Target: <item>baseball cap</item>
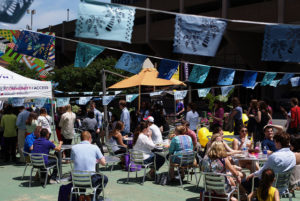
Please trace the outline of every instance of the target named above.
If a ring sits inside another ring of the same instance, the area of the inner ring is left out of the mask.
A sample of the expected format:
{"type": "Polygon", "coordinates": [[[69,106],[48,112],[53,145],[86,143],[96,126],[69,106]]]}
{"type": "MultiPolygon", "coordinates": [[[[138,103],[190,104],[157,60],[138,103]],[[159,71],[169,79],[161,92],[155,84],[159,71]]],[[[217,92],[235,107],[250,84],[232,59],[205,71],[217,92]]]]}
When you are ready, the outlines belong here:
{"type": "Polygon", "coordinates": [[[149,116],[143,119],[143,120],[153,123],[154,123],[154,118],[151,116],[149,116]]]}

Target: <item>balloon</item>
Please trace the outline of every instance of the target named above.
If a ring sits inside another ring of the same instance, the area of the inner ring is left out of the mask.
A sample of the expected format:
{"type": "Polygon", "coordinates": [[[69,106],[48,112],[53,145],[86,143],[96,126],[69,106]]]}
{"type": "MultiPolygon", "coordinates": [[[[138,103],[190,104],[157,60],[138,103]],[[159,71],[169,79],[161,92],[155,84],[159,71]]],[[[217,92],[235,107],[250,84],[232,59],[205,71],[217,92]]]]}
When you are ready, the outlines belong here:
{"type": "Polygon", "coordinates": [[[199,142],[203,148],[204,147],[205,147],[208,142],[209,141],[207,137],[210,136],[211,138],[212,133],[210,132],[209,131],[206,127],[201,127],[203,128],[199,129],[198,134],[198,138],[199,142]]]}
{"type": "Polygon", "coordinates": [[[244,112],[242,115],[242,120],[244,125],[247,126],[249,118],[248,117],[244,112]]]}

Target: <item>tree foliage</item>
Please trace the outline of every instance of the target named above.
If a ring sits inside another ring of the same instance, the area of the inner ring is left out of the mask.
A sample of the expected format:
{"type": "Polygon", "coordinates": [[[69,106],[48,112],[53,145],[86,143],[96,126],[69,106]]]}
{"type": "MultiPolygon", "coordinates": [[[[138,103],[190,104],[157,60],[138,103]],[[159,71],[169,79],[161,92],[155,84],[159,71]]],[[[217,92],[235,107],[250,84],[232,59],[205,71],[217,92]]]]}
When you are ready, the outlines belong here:
{"type": "Polygon", "coordinates": [[[13,62],[7,66],[7,69],[23,76],[33,79],[39,79],[39,76],[37,71],[35,70],[33,70],[29,68],[23,63],[20,63],[15,61],[13,62]]]}
{"type": "MultiPolygon", "coordinates": [[[[98,59],[85,68],[76,68],[72,65],[66,66],[62,68],[56,68],[53,74],[50,79],[55,82],[58,82],[59,84],[57,88],[59,90],[68,92],[73,91],[83,92],[86,91],[102,91],[102,76],[101,72],[103,68],[104,69],[121,74],[125,76],[131,76],[131,74],[122,70],[114,68],[116,63],[116,59],[110,57],[103,59],[98,59]]],[[[117,76],[109,74],[107,74],[106,85],[108,87],[123,79],[117,76]]]]}

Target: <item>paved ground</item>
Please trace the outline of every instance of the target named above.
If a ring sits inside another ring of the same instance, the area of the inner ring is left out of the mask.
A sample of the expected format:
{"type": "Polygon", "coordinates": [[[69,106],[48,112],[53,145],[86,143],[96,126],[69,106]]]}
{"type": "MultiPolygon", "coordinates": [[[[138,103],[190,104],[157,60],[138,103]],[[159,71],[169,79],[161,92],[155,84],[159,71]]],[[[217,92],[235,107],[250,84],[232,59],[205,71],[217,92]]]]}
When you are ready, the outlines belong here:
{"type": "MultiPolygon", "coordinates": [[[[195,177],[191,183],[184,182],[184,188],[180,188],[179,182],[171,186],[165,186],[157,185],[150,181],[146,181],[143,186],[136,182],[134,173],[130,173],[132,178],[129,184],[124,183],[127,177],[127,172],[120,170],[116,166],[116,170],[112,171],[112,172],[102,169],[103,173],[108,176],[109,182],[105,190],[106,196],[114,201],[136,201],[140,200],[145,201],[154,201],[158,200],[169,201],[195,201],[199,200],[199,195],[200,189],[195,187],[195,177]]],[[[18,166],[11,164],[4,164],[0,162],[0,193],[1,191],[0,201],[56,201],[58,196],[58,192],[60,184],[47,185],[45,189],[41,187],[38,183],[34,183],[31,188],[28,187],[28,183],[30,170],[28,168],[23,181],[21,178],[25,166],[18,166]]],[[[63,172],[66,173],[70,171],[70,165],[65,164],[63,167],[63,172]]],[[[296,191],[296,196],[293,200],[300,200],[300,191],[296,191]]],[[[168,169],[166,165],[162,167],[161,171],[165,171],[168,169]]],[[[283,124],[283,121],[278,121],[278,123],[283,124]]],[[[138,176],[142,176],[142,172],[140,172],[138,176]]],[[[287,198],[280,200],[288,200],[287,198]]],[[[63,182],[65,185],[67,182],[63,182]]]]}
{"type": "MultiPolygon", "coordinates": [[[[105,188],[106,196],[115,201],[139,201],[137,200],[150,201],[160,200],[167,201],[194,201],[199,200],[199,192],[200,190],[195,187],[195,177],[191,183],[184,182],[184,188],[180,188],[179,182],[171,186],[165,186],[157,185],[150,181],[145,182],[144,186],[137,183],[135,179],[135,175],[132,173],[132,177],[129,184],[124,183],[128,173],[120,170],[109,171],[102,169],[103,173],[108,176],[109,180],[108,186],[105,188]]],[[[60,184],[49,184],[45,189],[35,182],[31,188],[28,187],[29,174],[30,170],[27,170],[25,179],[21,181],[21,176],[24,170],[24,166],[9,165],[0,163],[0,177],[1,201],[56,201],[58,196],[58,192],[60,184]]],[[[70,170],[70,165],[65,164],[63,167],[64,174],[70,170]]],[[[300,200],[300,192],[298,191],[295,198],[292,200],[300,200]]],[[[163,166],[162,171],[166,171],[167,166],[163,166]]],[[[289,199],[281,199],[285,201],[289,199]]],[[[138,175],[141,176],[142,172],[138,175]]],[[[63,182],[65,185],[67,182],[63,182]]]]}

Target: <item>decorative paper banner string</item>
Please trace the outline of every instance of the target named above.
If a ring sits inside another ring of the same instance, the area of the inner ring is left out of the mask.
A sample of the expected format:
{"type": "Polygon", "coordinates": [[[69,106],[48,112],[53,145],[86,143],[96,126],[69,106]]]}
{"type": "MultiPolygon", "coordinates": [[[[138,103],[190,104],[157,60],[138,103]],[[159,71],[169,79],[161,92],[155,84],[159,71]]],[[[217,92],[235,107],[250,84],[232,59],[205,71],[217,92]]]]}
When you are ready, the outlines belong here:
{"type": "MultiPolygon", "coordinates": [[[[110,50],[124,53],[139,54],[139,53],[123,50],[109,47],[100,45],[97,46],[102,47],[103,47],[106,49],[110,50]]],[[[244,69],[235,68],[216,66],[210,65],[211,68],[222,69],[234,69],[235,71],[239,71],[246,72],[250,70],[244,69]]],[[[85,43],[91,45],[96,45],[94,44],[93,44],[76,40],[62,37],[58,36],[55,37],[58,39],[64,40],[76,43],[85,43]]],[[[186,63],[190,65],[206,65],[204,64],[194,63],[186,61],[178,60],[174,60],[172,61],[176,61],[180,63],[186,63]]],[[[149,55],[143,54],[150,58],[161,60],[165,59],[165,58],[149,55]]],[[[283,74],[290,73],[294,73],[294,75],[300,75],[300,72],[277,72],[277,74],[283,74]]],[[[254,72],[261,73],[266,73],[270,71],[256,71],[254,72]]]]}

